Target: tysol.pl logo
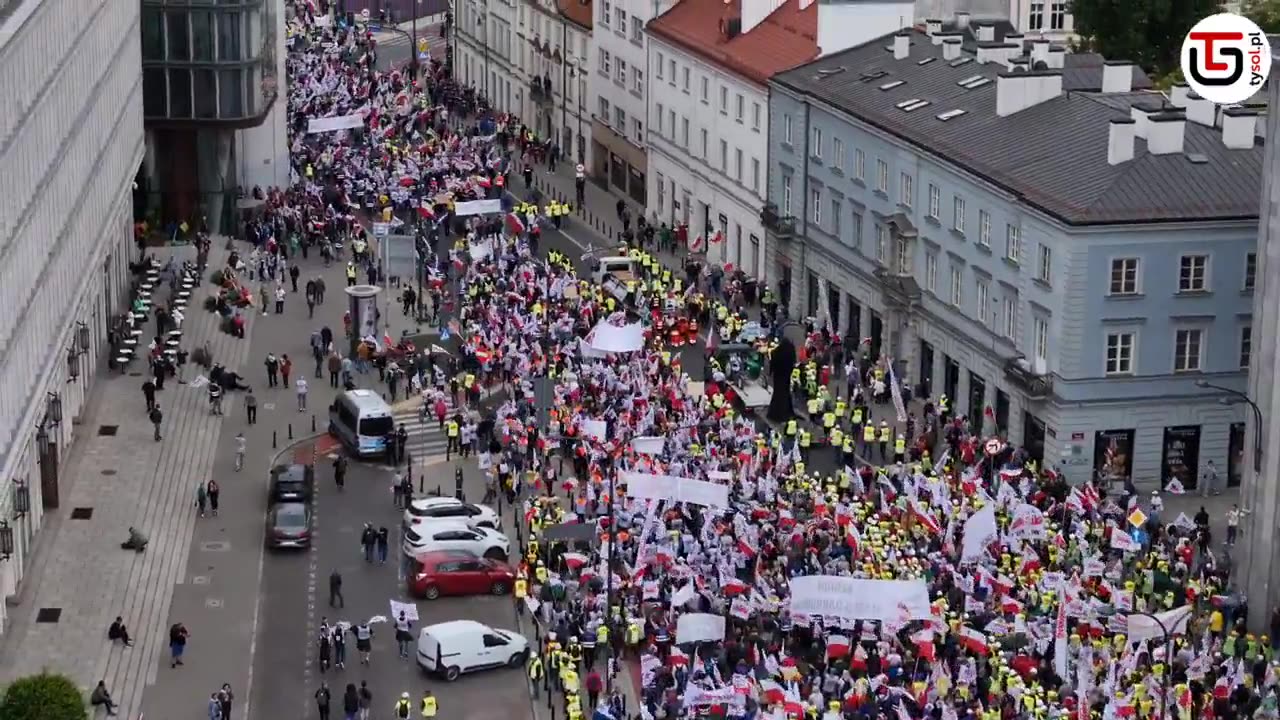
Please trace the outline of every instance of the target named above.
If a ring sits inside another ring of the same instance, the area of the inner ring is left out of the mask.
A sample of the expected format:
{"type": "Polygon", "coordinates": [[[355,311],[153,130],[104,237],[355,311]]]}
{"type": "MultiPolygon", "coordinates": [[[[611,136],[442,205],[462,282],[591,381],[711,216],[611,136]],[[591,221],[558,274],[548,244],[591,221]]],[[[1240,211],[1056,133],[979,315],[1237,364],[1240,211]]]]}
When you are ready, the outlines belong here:
{"type": "Polygon", "coordinates": [[[1221,13],[1201,19],[1187,35],[1182,46],[1181,63],[1183,74],[1190,88],[1200,96],[1218,104],[1231,104],[1244,102],[1262,87],[1271,70],[1271,52],[1267,37],[1254,22],[1243,16],[1227,13],[1221,13]]]}

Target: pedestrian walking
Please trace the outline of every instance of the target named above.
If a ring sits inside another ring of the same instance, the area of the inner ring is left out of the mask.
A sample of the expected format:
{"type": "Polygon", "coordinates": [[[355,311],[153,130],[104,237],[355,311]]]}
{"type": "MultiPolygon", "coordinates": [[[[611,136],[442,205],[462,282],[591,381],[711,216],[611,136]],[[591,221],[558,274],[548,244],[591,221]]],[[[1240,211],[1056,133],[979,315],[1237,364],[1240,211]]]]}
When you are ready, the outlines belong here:
{"type": "Polygon", "coordinates": [[[341,575],[335,568],[332,572],[329,578],[329,603],[330,607],[345,608],[345,601],[342,591],[342,584],[343,580],[341,575]]]}
{"type": "Polygon", "coordinates": [[[400,658],[405,658],[409,657],[409,649],[413,638],[412,631],[412,623],[408,620],[404,611],[401,611],[395,621],[395,633],[400,658]]]}
{"type": "Polygon", "coordinates": [[[224,683],[218,693],[218,698],[221,705],[222,715],[222,720],[232,720],[232,702],[234,698],[234,694],[229,683],[224,683]]]}
{"type": "Polygon", "coordinates": [[[235,468],[236,472],[242,471],[247,445],[247,440],[242,432],[238,432],[235,438],[235,468]]]}
{"type": "Polygon", "coordinates": [[[372,693],[367,686],[367,682],[362,680],[358,695],[359,720],[368,720],[373,699],[372,693]]]}
{"type": "Polygon", "coordinates": [[[346,688],[343,699],[344,720],[355,720],[356,716],[359,711],[359,698],[354,684],[349,683],[346,688]]]}
{"type": "Polygon", "coordinates": [[[205,517],[208,498],[205,482],[201,481],[197,483],[196,500],[196,506],[198,509],[198,517],[205,517]]]}
{"type": "Polygon", "coordinates": [[[330,716],[331,700],[331,693],[326,682],[321,681],[320,688],[314,693],[320,720],[329,720],[330,716]]]}
{"type": "Polygon", "coordinates": [[[149,378],[142,384],[142,390],[146,404],[146,409],[148,413],[156,407],[156,384],[149,378]]]}
{"type": "Polygon", "coordinates": [[[163,414],[160,406],[156,404],[150,409],[149,418],[154,428],[154,440],[158,442],[162,439],[161,432],[161,426],[163,418],[163,414]]]}
{"type": "Polygon", "coordinates": [[[318,648],[317,658],[319,670],[322,674],[328,671],[331,665],[332,647],[332,633],[327,624],[322,622],[322,624],[317,638],[318,648]]]}
{"type": "Polygon", "coordinates": [[[264,362],[269,387],[276,387],[278,383],[279,361],[274,354],[268,353],[264,362]]]}
{"type": "Polygon", "coordinates": [[[363,548],[365,563],[371,563],[374,561],[374,556],[377,537],[377,532],[370,523],[365,523],[361,538],[361,544],[363,548]]]}
{"type": "Polygon", "coordinates": [[[345,668],[346,647],[345,644],[345,635],[341,627],[335,627],[332,632],[332,640],[334,663],[335,667],[341,669],[345,668]]]}
{"type": "Polygon", "coordinates": [[[207,484],[207,493],[211,512],[214,517],[218,516],[219,508],[220,487],[215,479],[211,478],[207,484]]]}
{"type": "Polygon", "coordinates": [[[284,311],[284,302],[287,294],[283,284],[278,284],[275,289],[274,293],[275,303],[275,313],[280,316],[284,311]]]}
{"type": "Polygon", "coordinates": [[[287,354],[281,355],[280,366],[280,375],[282,383],[286,388],[290,383],[290,375],[292,371],[293,365],[292,361],[287,354]]]}
{"type": "Polygon", "coordinates": [[[207,712],[209,720],[222,720],[221,711],[221,703],[219,700],[217,692],[211,693],[208,705],[207,712]]]}
{"type": "Polygon", "coordinates": [[[298,412],[304,412],[307,408],[308,381],[304,376],[300,375],[296,381],[296,388],[298,412]]]}
{"type": "Polygon", "coordinates": [[[357,642],[357,649],[360,654],[360,661],[362,665],[370,665],[371,647],[371,642],[373,635],[373,631],[370,625],[366,622],[355,626],[350,631],[355,635],[357,642]]]}
{"type": "Polygon", "coordinates": [[[340,455],[333,463],[334,469],[334,475],[335,483],[339,491],[343,490],[345,486],[345,477],[347,466],[347,461],[345,457],[340,455]]]}
{"type": "Polygon", "coordinates": [[[246,396],[246,403],[247,423],[251,425],[256,424],[257,416],[257,400],[252,390],[248,390],[246,396]]]}
{"type": "Polygon", "coordinates": [[[376,542],[378,559],[380,564],[385,564],[388,558],[389,546],[389,532],[387,527],[383,526],[377,530],[376,542]]]}
{"type": "MultiPolygon", "coordinates": [[[[185,652],[185,647],[188,641],[190,634],[183,623],[179,622],[172,625],[169,632],[169,643],[171,658],[171,669],[184,664],[182,659],[185,652]]],[[[216,693],[212,696],[216,699],[216,693]]]]}

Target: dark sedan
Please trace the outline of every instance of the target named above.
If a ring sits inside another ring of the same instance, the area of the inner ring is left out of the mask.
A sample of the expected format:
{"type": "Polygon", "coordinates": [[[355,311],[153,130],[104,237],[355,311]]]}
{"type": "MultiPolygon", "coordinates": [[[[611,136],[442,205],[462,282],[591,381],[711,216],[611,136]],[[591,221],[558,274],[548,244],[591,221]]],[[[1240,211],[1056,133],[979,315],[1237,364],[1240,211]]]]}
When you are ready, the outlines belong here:
{"type": "Polygon", "coordinates": [[[309,464],[290,464],[276,466],[271,469],[269,477],[269,491],[268,504],[283,503],[309,503],[314,491],[314,467],[309,464]]]}
{"type": "Polygon", "coordinates": [[[301,503],[282,503],[273,506],[268,512],[266,534],[267,547],[271,549],[304,549],[309,547],[311,542],[311,529],[312,515],[309,506],[301,503]]]}

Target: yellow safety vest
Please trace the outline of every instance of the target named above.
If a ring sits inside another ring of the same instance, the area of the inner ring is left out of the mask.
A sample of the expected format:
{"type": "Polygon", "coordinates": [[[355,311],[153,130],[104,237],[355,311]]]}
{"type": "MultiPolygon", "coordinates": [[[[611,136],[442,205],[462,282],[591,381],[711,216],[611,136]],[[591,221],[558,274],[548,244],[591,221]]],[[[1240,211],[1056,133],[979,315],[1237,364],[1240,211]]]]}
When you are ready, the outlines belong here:
{"type": "Polygon", "coordinates": [[[901,455],[905,455],[906,449],[906,443],[903,437],[899,436],[895,442],[895,454],[901,455]]]}
{"type": "Polygon", "coordinates": [[[519,600],[522,600],[527,597],[527,582],[524,578],[519,578],[515,581],[514,588],[515,597],[519,600]]]}
{"type": "Polygon", "coordinates": [[[792,437],[796,435],[797,431],[797,424],[795,418],[788,421],[785,431],[787,435],[792,437]]]}
{"type": "Polygon", "coordinates": [[[879,438],[881,442],[889,442],[891,438],[892,434],[890,428],[887,426],[882,426],[880,430],[879,438]]]}
{"type": "Polygon", "coordinates": [[[863,412],[861,408],[855,407],[852,413],[851,418],[853,425],[857,426],[863,424],[863,412]]]}
{"type": "Polygon", "coordinates": [[[438,708],[436,699],[433,695],[432,697],[424,697],[422,701],[422,708],[421,713],[423,718],[432,718],[436,717],[438,708]]]}
{"type": "Polygon", "coordinates": [[[458,423],[454,421],[450,421],[447,426],[448,437],[458,437],[459,433],[459,428],[458,423]]]}
{"type": "Polygon", "coordinates": [[[863,438],[865,442],[874,442],[876,438],[876,431],[873,425],[868,424],[864,426],[863,433],[863,438]]]}

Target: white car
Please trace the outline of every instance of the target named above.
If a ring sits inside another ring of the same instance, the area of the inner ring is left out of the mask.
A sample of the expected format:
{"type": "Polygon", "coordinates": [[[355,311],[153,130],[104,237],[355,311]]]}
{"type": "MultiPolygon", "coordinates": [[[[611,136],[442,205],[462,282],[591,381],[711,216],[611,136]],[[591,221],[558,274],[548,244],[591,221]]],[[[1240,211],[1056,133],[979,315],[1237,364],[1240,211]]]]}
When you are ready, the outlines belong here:
{"type": "Polygon", "coordinates": [[[467,503],[452,497],[424,497],[413,500],[405,511],[403,517],[403,528],[408,529],[427,521],[439,519],[449,519],[462,520],[474,527],[484,527],[495,529],[501,526],[500,517],[496,511],[486,506],[467,503]]]}
{"type": "Polygon", "coordinates": [[[523,667],[528,655],[528,641],[522,634],[513,631],[493,628],[473,620],[455,620],[427,626],[421,629],[417,645],[417,663],[426,671],[440,676],[447,681],[455,681],[461,674],[484,669],[505,667],[513,669],[523,667]]]}
{"type": "Polygon", "coordinates": [[[415,557],[423,553],[442,550],[458,550],[470,552],[476,556],[505,562],[510,553],[510,540],[503,534],[490,528],[469,526],[465,521],[443,520],[424,522],[403,530],[402,548],[405,555],[415,557]]]}

